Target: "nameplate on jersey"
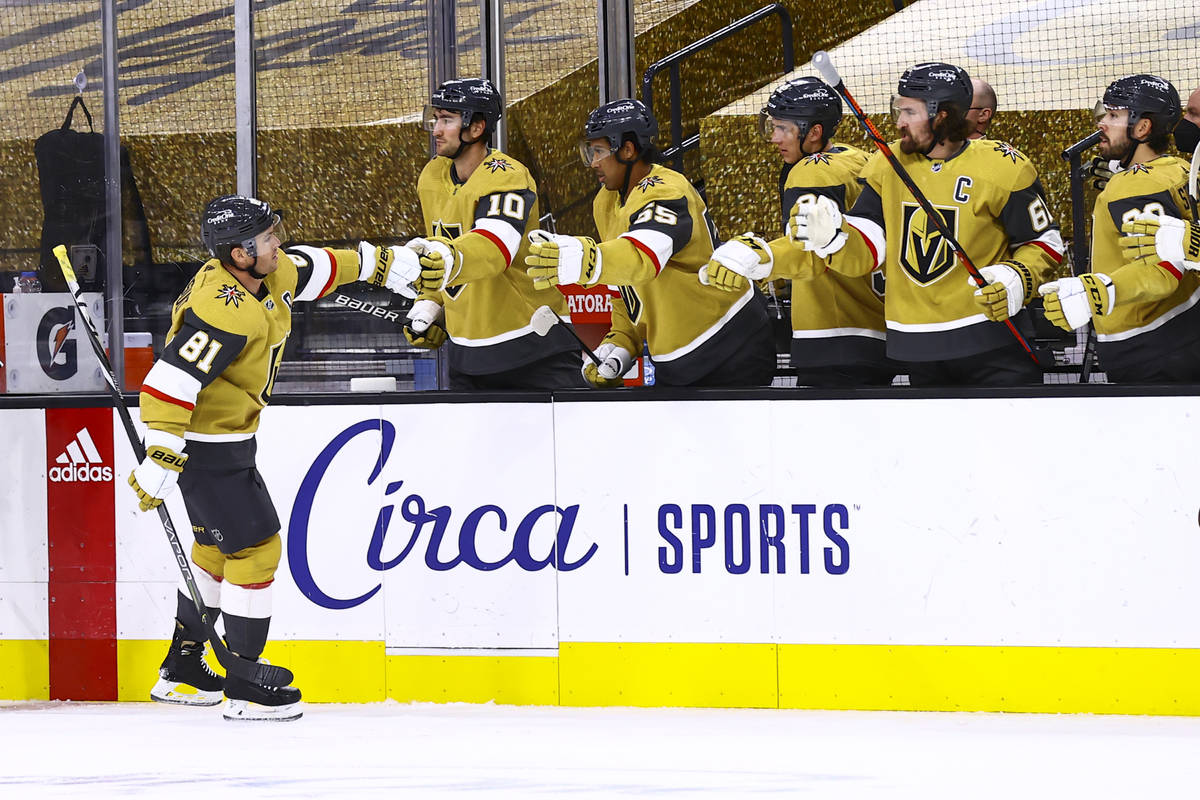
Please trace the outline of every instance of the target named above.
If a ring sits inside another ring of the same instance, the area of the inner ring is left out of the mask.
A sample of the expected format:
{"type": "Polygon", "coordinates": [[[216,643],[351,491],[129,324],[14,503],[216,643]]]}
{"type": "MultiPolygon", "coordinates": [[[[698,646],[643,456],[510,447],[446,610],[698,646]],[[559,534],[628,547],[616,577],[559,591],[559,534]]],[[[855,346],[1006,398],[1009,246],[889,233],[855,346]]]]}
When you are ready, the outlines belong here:
{"type": "MultiPolygon", "coordinates": [[[[956,257],[953,247],[929,219],[924,210],[916,204],[902,203],[903,224],[899,258],[902,267],[910,277],[919,284],[926,285],[937,281],[953,269],[956,257]]],[[[936,206],[936,210],[955,239],[958,235],[958,209],[936,206]]]]}

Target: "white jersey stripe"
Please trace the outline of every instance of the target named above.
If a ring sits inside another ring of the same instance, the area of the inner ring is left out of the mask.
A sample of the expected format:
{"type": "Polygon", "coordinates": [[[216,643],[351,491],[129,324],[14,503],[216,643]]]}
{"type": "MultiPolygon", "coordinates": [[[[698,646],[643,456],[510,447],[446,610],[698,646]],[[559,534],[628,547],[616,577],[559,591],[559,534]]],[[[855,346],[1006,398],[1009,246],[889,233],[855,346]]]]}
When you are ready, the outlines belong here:
{"type": "Polygon", "coordinates": [[[184,438],[188,441],[213,442],[233,442],[249,440],[254,437],[254,433],[205,434],[190,432],[185,433],[184,438]]]}
{"type": "Polygon", "coordinates": [[[632,239],[641,244],[647,249],[653,252],[658,261],[655,265],[656,271],[661,271],[674,254],[674,245],[671,237],[667,234],[657,231],[646,229],[638,229],[620,234],[620,237],[632,239]]]}
{"type": "Polygon", "coordinates": [[[886,321],[887,329],[910,333],[925,333],[955,330],[986,322],[989,320],[983,313],[964,318],[934,323],[902,323],[891,320],[886,321]]]}
{"type": "Polygon", "coordinates": [[[846,328],[839,328],[808,330],[795,330],[792,335],[792,339],[817,339],[847,336],[859,336],[881,340],[886,340],[885,332],[872,329],[852,328],[846,328]]]}
{"type": "Polygon", "coordinates": [[[1148,325],[1112,334],[1097,334],[1097,342],[1117,342],[1127,340],[1135,336],[1153,331],[1192,308],[1200,301],[1200,289],[1198,289],[1184,301],[1174,308],[1161,315],[1148,325]]]}
{"type": "Polygon", "coordinates": [[[751,287],[727,310],[725,314],[710,327],[690,342],[670,352],[662,354],[652,353],[651,357],[654,362],[664,362],[674,360],[684,356],[693,351],[717,334],[741,309],[747,305],[754,296],[753,287],[751,287]]]}
{"type": "Polygon", "coordinates": [[[158,359],[154,364],[144,380],[144,386],[153,389],[169,398],[180,401],[193,407],[201,387],[200,382],[186,372],[162,359],[158,359]]]}
{"type": "Polygon", "coordinates": [[[294,261],[299,260],[292,253],[304,254],[298,258],[303,263],[311,265],[311,269],[306,283],[301,287],[297,287],[296,301],[310,301],[318,299],[322,290],[330,284],[334,269],[334,262],[326,250],[308,246],[300,245],[288,248],[284,252],[288,254],[294,261]]]}
{"type": "MultiPolygon", "coordinates": [[[[517,329],[505,332],[489,337],[477,339],[469,339],[451,334],[449,338],[456,344],[466,347],[484,347],[514,340],[535,332],[531,324],[517,329]]],[[[569,315],[559,315],[561,319],[568,323],[571,321],[569,315]]]]}
{"type": "Polygon", "coordinates": [[[475,220],[474,229],[488,232],[501,241],[507,250],[506,258],[510,265],[521,244],[522,234],[509,224],[500,220],[484,217],[475,220]]]}
{"type": "Polygon", "coordinates": [[[867,218],[846,214],[843,220],[862,234],[874,251],[876,260],[875,267],[881,267],[886,256],[886,236],[883,228],[873,221],[867,218]]]}

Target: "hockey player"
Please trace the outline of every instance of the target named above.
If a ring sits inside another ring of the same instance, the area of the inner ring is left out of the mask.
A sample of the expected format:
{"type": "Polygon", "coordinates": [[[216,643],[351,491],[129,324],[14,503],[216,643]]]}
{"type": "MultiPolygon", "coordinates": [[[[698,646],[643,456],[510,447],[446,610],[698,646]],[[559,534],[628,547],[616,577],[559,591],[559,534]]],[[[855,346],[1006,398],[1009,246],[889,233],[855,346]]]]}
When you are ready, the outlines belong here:
{"type": "Polygon", "coordinates": [[[616,387],[645,344],[655,364],[657,385],[738,387],[770,384],[775,366],[774,345],[763,297],[753,285],[732,293],[712,291],[698,283],[698,273],[709,261],[718,238],[702,198],[682,174],[655,163],[657,123],[649,109],[639,101],[625,98],[603,105],[589,113],[580,147],[581,158],[594,172],[601,187],[593,203],[594,219],[602,240],[533,231],[527,265],[536,286],[547,288],[564,284],[590,286],[602,283],[618,287],[623,302],[613,302],[612,327],[595,352],[604,362],[600,370],[590,360],[584,364],[584,377],[595,387],[616,387]]]}
{"type": "Polygon", "coordinates": [[[862,172],[863,190],[846,217],[828,197],[798,207],[789,233],[794,242],[824,258],[830,268],[848,275],[864,275],[882,265],[886,276],[887,352],[891,358],[906,362],[912,385],[1017,385],[1041,382],[1041,370],[1001,323],[1011,318],[1028,340],[1033,330],[1023,309],[1048,271],[1060,262],[1064,248],[1060,233],[1049,212],[1035,168],[1023,154],[1009,144],[987,139],[967,141],[970,125],[965,116],[972,97],[972,81],[963,69],[946,63],[921,63],[906,71],[900,80],[892,111],[901,138],[892,147],[899,161],[977,266],[989,285],[977,289],[949,244],[941,236],[882,153],[874,154],[862,172]]]}
{"type": "Polygon", "coordinates": [[[1200,144],[1200,87],[1190,94],[1181,119],[1177,124],[1173,134],[1176,146],[1179,152],[1191,158],[1200,144]]]}
{"type": "MultiPolygon", "coordinates": [[[[750,233],[720,244],[701,274],[701,281],[727,291],[744,292],[750,280],[791,278],[791,365],[797,369],[797,385],[828,387],[890,385],[897,371],[886,357],[882,273],[877,271],[854,278],[827,269],[813,253],[794,247],[785,235],[766,243],[750,233]]],[[[788,81],[774,91],[759,116],[760,133],[777,147],[784,163],[780,181],[781,232],[797,203],[813,203],[818,196],[829,197],[843,212],[857,197],[861,188],[856,178],[869,158],[862,150],[830,140],[842,117],[842,99],[816,77],[802,77],[788,81]]]]}
{"type": "Polygon", "coordinates": [[[1187,162],[1165,153],[1171,133],[1180,117],[1180,99],[1173,85],[1159,77],[1140,73],[1111,82],[1102,98],[1104,112],[1098,123],[1101,134],[1099,157],[1120,162],[1122,170],[1113,175],[1095,201],[1092,224],[1092,273],[1060,279],[1041,286],[1048,320],[1069,331],[1093,322],[1096,330],[1097,354],[1110,382],[1120,383],[1194,382],[1200,379],[1200,275],[1184,269],[1182,249],[1169,258],[1152,257],[1154,248],[1127,264],[1122,249],[1122,227],[1138,234],[1138,227],[1131,224],[1148,215],[1172,219],[1171,228],[1180,231],[1191,214],[1186,192],[1187,162]]]}
{"type": "Polygon", "coordinates": [[[427,288],[414,306],[414,319],[404,334],[415,347],[434,349],[447,338],[437,326],[427,327],[429,322],[443,317],[449,345],[450,389],[556,389],[586,386],[578,374],[579,346],[562,326],[554,326],[544,339],[531,328],[531,313],[543,304],[569,320],[565,297],[559,291],[535,289],[525,270],[526,235],[540,219],[536,185],[528,170],[514,158],[487,145],[504,108],[502,98],[489,80],[477,78],[447,81],[438,87],[424,111],[424,125],[434,136],[438,155],[423,168],[417,185],[427,236],[420,244],[426,269],[442,278],[427,288]]]}
{"type": "Polygon", "coordinates": [[[966,115],[967,119],[972,125],[972,129],[967,138],[972,140],[984,138],[991,138],[988,134],[988,129],[994,117],[998,104],[997,96],[992,86],[987,82],[978,78],[972,78],[973,94],[971,104],[966,115]]]}
{"type": "MultiPolygon", "coordinates": [[[[404,247],[376,248],[364,242],[358,252],[301,247],[280,249],[279,215],[265,201],[243,196],[222,196],[206,204],[200,234],[212,258],[203,265],[174,303],[167,344],[146,378],[140,394],[141,417],[146,426],[146,457],[128,478],[143,511],[157,507],[178,485],[196,538],[191,553],[193,573],[211,619],[223,612],[227,646],[241,658],[257,661],[266,643],[271,615],[272,584],[281,553],[279,518],[254,461],[259,413],[267,405],[290,330],[293,303],[319,299],[337,286],[362,279],[415,298],[419,271],[417,253],[404,247]]],[[[192,705],[215,705],[226,697],[225,718],[289,720],[301,717],[300,691],[294,687],[268,688],[230,676],[223,681],[202,661],[206,631],[186,588],[178,592],[174,637],[150,695],[154,700],[192,705]]]]}

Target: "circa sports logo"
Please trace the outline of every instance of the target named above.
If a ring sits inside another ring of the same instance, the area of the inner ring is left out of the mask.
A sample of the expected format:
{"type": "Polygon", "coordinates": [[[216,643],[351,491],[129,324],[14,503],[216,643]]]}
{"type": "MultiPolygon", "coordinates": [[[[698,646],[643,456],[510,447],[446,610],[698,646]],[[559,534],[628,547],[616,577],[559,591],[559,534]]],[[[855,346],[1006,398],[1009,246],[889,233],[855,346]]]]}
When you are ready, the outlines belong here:
{"type": "Polygon", "coordinates": [[[54,465],[49,468],[48,473],[49,480],[56,483],[73,482],[107,482],[113,479],[113,468],[105,464],[88,430],[84,427],[79,430],[63,451],[56,457],[54,465]]]}
{"type": "MultiPolygon", "coordinates": [[[[404,488],[405,480],[389,480],[362,559],[364,583],[375,585],[354,597],[335,597],[328,585],[319,585],[312,568],[319,561],[310,556],[310,537],[321,532],[309,526],[325,477],[351,469],[345,450],[357,437],[379,435],[379,450],[371,455],[366,485],[374,484],[382,475],[397,439],[396,425],[384,419],[369,419],[353,424],[335,436],[315,458],[298,488],[288,525],[287,559],[295,584],[310,601],[327,609],[347,609],[363,604],[382,589],[380,575],[411,557],[437,573],[459,568],[490,572],[509,565],[530,573],[549,568],[562,572],[577,570],[589,562],[598,550],[597,543],[571,542],[580,506],[541,505],[523,512],[493,504],[484,504],[463,513],[448,505],[429,504],[422,495],[404,488]]],[[[343,486],[339,492],[327,489],[320,501],[341,504],[347,502],[343,486]]]]}

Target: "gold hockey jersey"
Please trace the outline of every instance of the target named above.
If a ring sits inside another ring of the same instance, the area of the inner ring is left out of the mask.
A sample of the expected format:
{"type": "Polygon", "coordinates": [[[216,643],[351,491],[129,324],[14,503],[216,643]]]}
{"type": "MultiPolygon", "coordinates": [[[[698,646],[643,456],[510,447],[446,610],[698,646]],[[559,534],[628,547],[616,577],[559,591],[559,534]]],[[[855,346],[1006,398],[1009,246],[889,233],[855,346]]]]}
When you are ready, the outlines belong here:
{"type": "MultiPolygon", "coordinates": [[[[703,201],[685,176],[661,165],[653,165],[648,175],[631,188],[623,203],[618,191],[601,189],[593,202],[594,219],[603,242],[625,238],[654,264],[657,274],[651,280],[632,286],[617,286],[623,302],[613,302],[612,329],[605,339],[639,355],[645,342],[656,366],[656,382],[665,385],[687,385],[712,371],[715,365],[738,357],[738,350],[762,326],[768,325],[764,300],[753,286],[740,295],[712,290],[699,283],[698,272],[708,263],[719,238],[703,201]]],[[[606,248],[606,263],[614,250],[606,248]]]]}
{"type": "MultiPolygon", "coordinates": [[[[784,236],[769,242],[775,260],[771,278],[791,278],[791,365],[799,367],[882,364],[886,357],[886,331],[884,316],[882,272],[877,270],[863,276],[848,276],[828,269],[819,257],[794,245],[784,236]]],[[[780,192],[781,212],[785,228],[797,203],[813,203],[818,195],[829,197],[845,212],[854,202],[862,190],[857,178],[868,159],[868,154],[849,145],[834,144],[828,150],[806,156],[785,170],[780,192]]]]}
{"type": "Polygon", "coordinates": [[[291,315],[294,302],[317,300],[341,285],[359,280],[359,259],[356,252],[299,246],[278,250],[277,268],[264,279],[260,292],[253,296],[216,258],[204,263],[176,300],[172,309],[172,322],[162,354],[146,376],[140,395],[141,420],[147,425],[193,441],[232,442],[250,439],[257,429],[261,410],[267,405],[292,324],[291,315]]]}
{"type": "MultiPolygon", "coordinates": [[[[860,178],[864,188],[843,224],[850,236],[846,245],[827,260],[831,268],[852,275],[863,275],[882,265],[886,278],[887,353],[891,358],[908,362],[961,358],[1015,344],[1005,325],[987,320],[974,300],[968,272],[880,152],[872,155],[860,178]]],[[[1026,303],[1063,255],[1064,247],[1059,229],[1049,212],[1035,167],[1021,152],[1006,142],[982,139],[965,142],[963,149],[949,159],[931,159],[923,155],[902,153],[897,142],[891,145],[898,159],[977,268],[1005,261],[1020,261],[1032,275],[1026,290],[1026,303]]],[[[1026,313],[1021,311],[1013,321],[1027,337],[1033,332],[1026,313]]]]}
{"type": "Polygon", "coordinates": [[[1185,187],[1189,163],[1173,156],[1163,155],[1143,164],[1137,164],[1113,176],[1096,200],[1092,222],[1092,271],[1106,274],[1113,279],[1115,303],[1108,315],[1095,317],[1093,321],[1097,335],[1097,350],[1104,368],[1117,368],[1151,359],[1181,347],[1193,345],[1200,337],[1200,274],[1190,271],[1181,272],[1168,262],[1152,267],[1124,263],[1119,243],[1121,224],[1145,212],[1188,219],[1192,217],[1185,187]]]}
{"type": "Polygon", "coordinates": [[[425,166],[417,182],[426,234],[451,238],[463,256],[465,282],[447,287],[439,300],[444,304],[450,368],[461,373],[476,375],[507,371],[560,352],[578,350],[578,346],[561,326],[555,326],[545,338],[537,336],[530,323],[533,312],[542,304],[551,307],[560,317],[570,320],[566,299],[558,289],[535,290],[526,272],[527,233],[536,228],[540,217],[536,184],[527,169],[516,159],[493,149],[465,182],[459,179],[450,158],[436,157],[425,166]]]}

